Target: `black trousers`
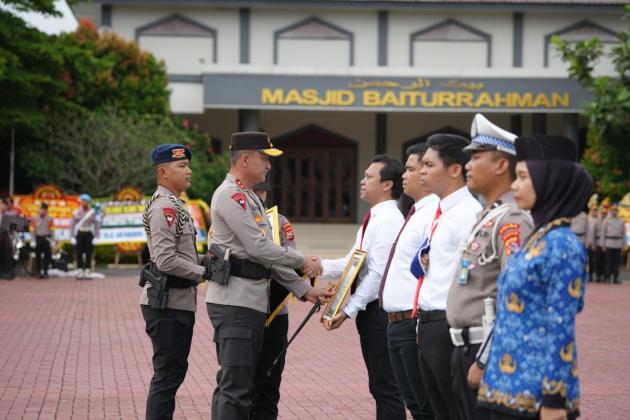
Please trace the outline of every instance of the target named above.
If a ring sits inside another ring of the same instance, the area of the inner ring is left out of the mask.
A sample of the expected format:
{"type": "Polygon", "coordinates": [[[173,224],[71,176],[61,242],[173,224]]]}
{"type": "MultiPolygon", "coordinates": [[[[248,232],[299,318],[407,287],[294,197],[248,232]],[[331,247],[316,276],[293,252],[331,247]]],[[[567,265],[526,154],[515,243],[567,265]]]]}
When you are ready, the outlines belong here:
{"type": "Polygon", "coordinates": [[[480,344],[465,346],[454,347],[451,358],[451,372],[453,389],[457,402],[458,411],[459,415],[462,420],[488,420],[487,416],[479,413],[477,406],[477,394],[478,390],[470,387],[467,380],[469,370],[475,360],[476,354],[480,348],[480,344]]]}
{"type": "Polygon", "coordinates": [[[416,340],[416,320],[403,320],[387,324],[387,330],[388,350],[392,369],[396,382],[401,393],[406,407],[411,413],[414,419],[433,420],[434,416],[422,378],[419,367],[418,352],[418,348],[416,340]]]}
{"type": "Polygon", "coordinates": [[[605,250],[600,247],[596,247],[595,252],[594,250],[595,269],[596,281],[603,281],[605,274],[605,250]]]}
{"type": "Polygon", "coordinates": [[[78,232],[76,238],[77,243],[76,244],[77,268],[82,269],[88,269],[91,267],[91,263],[93,250],[92,239],[93,241],[93,236],[92,232],[78,232]]]}
{"type": "Polygon", "coordinates": [[[47,236],[36,236],[36,245],[35,249],[36,257],[36,265],[37,273],[46,275],[48,270],[49,265],[51,260],[51,250],[50,243],[47,236]]]}
{"type": "Polygon", "coordinates": [[[146,331],[151,339],[153,347],[153,355],[152,360],[154,373],[150,385],[147,399],[146,420],[163,419],[172,419],[175,406],[175,396],[178,389],[185,377],[188,366],[187,360],[190,350],[195,320],[195,312],[171,309],[161,311],[153,309],[146,305],[141,305],[142,314],[146,324],[146,331]]]}
{"type": "Polygon", "coordinates": [[[393,373],[389,355],[387,337],[387,314],[379,306],[379,301],[375,300],[367,305],[365,310],[358,313],[356,319],[356,326],[359,334],[362,353],[367,370],[369,390],[376,403],[376,420],[402,420],[406,419],[405,407],[402,396],[399,390],[393,373]]]}
{"type": "Polygon", "coordinates": [[[422,377],[432,407],[434,411],[436,420],[458,420],[457,400],[453,391],[451,373],[451,357],[454,347],[450,338],[449,327],[446,319],[420,323],[418,330],[419,364],[422,377]]]}
{"type": "Polygon", "coordinates": [[[212,412],[211,419],[216,420],[249,420],[253,402],[255,373],[264,338],[264,324],[267,314],[251,309],[242,307],[207,303],[207,310],[214,329],[214,339],[219,367],[216,378],[217,384],[212,397],[212,412]]]}
{"type": "Polygon", "coordinates": [[[13,258],[13,248],[10,235],[8,231],[3,231],[5,232],[0,232],[0,278],[5,278],[10,279],[14,278],[15,274],[15,262],[13,258]]]}
{"type": "Polygon", "coordinates": [[[270,325],[265,328],[263,343],[255,375],[255,384],[254,399],[250,419],[262,420],[263,419],[277,419],[278,415],[278,404],[280,397],[280,390],[281,378],[285,363],[286,353],[284,353],[268,377],[267,373],[273,362],[283,349],[287,342],[287,338],[289,322],[288,314],[277,315],[270,325]]]}
{"type": "Polygon", "coordinates": [[[617,282],[619,277],[619,267],[621,263],[621,248],[605,248],[606,274],[606,280],[617,282]]]}
{"type": "Polygon", "coordinates": [[[593,248],[589,247],[587,249],[588,262],[589,266],[589,277],[588,281],[595,281],[596,265],[595,251],[593,248]]]}

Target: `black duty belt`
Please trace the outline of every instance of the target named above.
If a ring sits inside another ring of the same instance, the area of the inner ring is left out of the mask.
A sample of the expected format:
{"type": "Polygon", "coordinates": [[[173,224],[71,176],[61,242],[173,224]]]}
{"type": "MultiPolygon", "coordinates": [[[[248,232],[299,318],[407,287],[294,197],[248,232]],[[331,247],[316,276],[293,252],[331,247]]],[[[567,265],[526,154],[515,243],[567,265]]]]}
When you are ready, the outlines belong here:
{"type": "Polygon", "coordinates": [[[230,258],[230,274],[234,276],[251,279],[253,280],[268,279],[271,277],[271,269],[264,266],[264,265],[244,259],[243,259],[232,256],[230,258]]]}
{"type": "Polygon", "coordinates": [[[622,236],[607,236],[604,238],[609,239],[622,239],[622,236]]]}
{"type": "Polygon", "coordinates": [[[438,321],[447,319],[446,318],[446,311],[442,310],[435,310],[431,311],[420,311],[419,314],[419,320],[424,323],[438,321]]]}
{"type": "Polygon", "coordinates": [[[182,278],[177,276],[167,275],[167,280],[165,288],[167,289],[185,289],[191,287],[196,286],[197,283],[191,280],[182,278]]]}

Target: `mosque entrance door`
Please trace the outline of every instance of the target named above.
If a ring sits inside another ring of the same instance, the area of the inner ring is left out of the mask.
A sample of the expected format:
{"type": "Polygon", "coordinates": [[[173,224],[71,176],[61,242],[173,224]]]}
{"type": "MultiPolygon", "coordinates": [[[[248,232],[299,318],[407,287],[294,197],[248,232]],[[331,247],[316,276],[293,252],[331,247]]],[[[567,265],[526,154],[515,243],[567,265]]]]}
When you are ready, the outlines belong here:
{"type": "Polygon", "coordinates": [[[310,125],[273,139],[274,145],[283,150],[285,154],[273,161],[272,176],[273,187],[268,201],[270,205],[278,204],[280,212],[293,222],[354,222],[356,211],[356,165],[357,149],[356,142],[314,125],[310,125]]]}

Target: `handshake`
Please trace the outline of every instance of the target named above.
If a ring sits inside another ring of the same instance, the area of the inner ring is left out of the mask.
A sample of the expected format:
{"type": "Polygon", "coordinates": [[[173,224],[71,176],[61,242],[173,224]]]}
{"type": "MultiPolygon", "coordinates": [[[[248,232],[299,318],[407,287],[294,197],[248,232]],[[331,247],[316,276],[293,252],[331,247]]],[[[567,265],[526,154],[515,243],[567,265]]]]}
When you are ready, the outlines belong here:
{"type": "Polygon", "coordinates": [[[300,268],[304,274],[310,278],[314,278],[320,276],[323,272],[323,268],[321,259],[319,257],[306,255],[304,257],[304,265],[300,268]]]}

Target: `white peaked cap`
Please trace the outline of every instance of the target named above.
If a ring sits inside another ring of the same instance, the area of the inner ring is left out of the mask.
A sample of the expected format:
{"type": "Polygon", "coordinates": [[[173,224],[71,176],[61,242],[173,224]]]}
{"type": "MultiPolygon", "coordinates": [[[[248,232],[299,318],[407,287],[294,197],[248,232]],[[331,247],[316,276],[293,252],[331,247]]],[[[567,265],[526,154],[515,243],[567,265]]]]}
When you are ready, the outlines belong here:
{"type": "Polygon", "coordinates": [[[515,141],[518,136],[492,123],[484,115],[477,113],[473,119],[471,127],[471,144],[464,149],[469,151],[482,150],[496,150],[504,152],[511,155],[516,156],[515,141]]]}

